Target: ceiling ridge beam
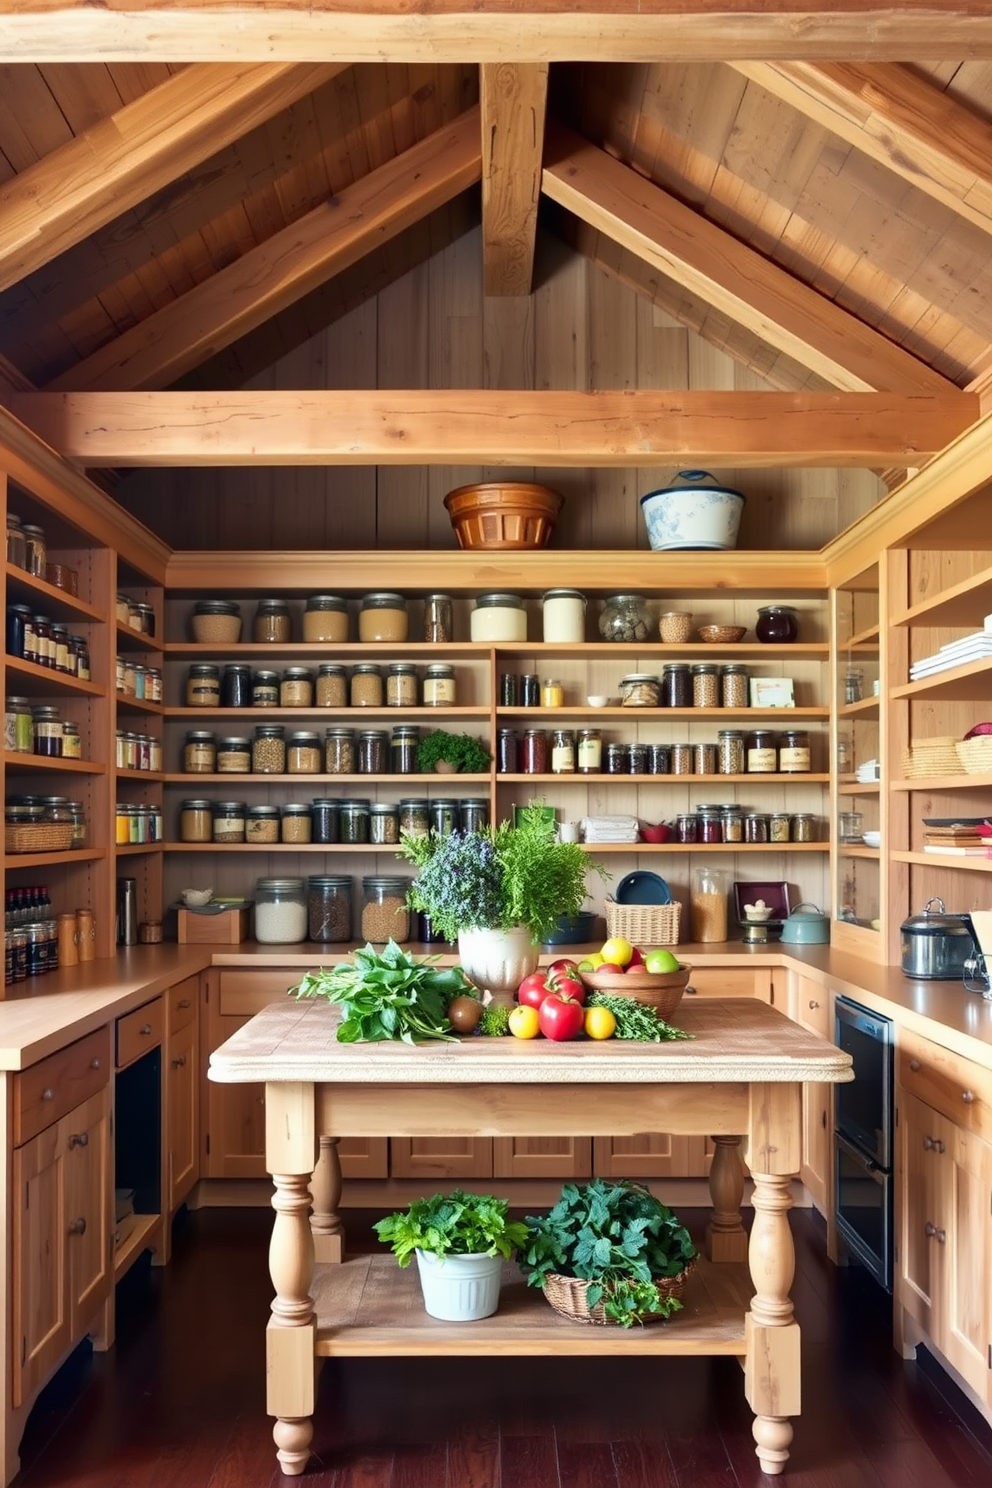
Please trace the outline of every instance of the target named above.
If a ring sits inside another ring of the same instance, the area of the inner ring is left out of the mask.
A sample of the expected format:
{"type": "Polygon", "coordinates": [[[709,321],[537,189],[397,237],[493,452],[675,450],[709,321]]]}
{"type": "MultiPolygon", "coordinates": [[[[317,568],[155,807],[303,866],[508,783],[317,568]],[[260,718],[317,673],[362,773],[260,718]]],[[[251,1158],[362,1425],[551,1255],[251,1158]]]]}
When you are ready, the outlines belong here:
{"type": "Polygon", "coordinates": [[[350,186],[74,366],[49,384],[49,390],[161,389],[179,378],[477,182],[481,173],[480,109],[476,106],[350,186]]]}
{"type": "Polygon", "coordinates": [[[547,63],[510,65],[504,64],[483,65],[480,70],[480,96],[482,139],[482,218],[484,294],[492,296],[528,296],[532,287],[549,69],[547,63]]]}
{"type": "Polygon", "coordinates": [[[345,70],[346,64],[274,64],[226,66],[199,64],[184,69],[32,165],[0,187],[0,293],[95,232],[185,173],[345,70]]]}
{"type": "Polygon", "coordinates": [[[953,384],[884,336],[613,157],[562,126],[548,122],[542,188],[550,198],[699,297],[842,391],[881,391],[936,394],[953,390],[953,384]]]}
{"type": "Polygon", "coordinates": [[[992,125],[903,64],[821,63],[731,63],[743,76],[848,143],[986,233],[992,233],[992,125]]]}
{"type": "Polygon", "coordinates": [[[484,449],[488,466],[613,467],[667,464],[749,468],[775,463],[795,467],[875,467],[888,464],[916,465],[951,442],[978,417],[978,397],[957,391],[943,397],[870,393],[687,392],[647,390],[604,392],[372,389],[353,391],[255,391],[231,393],[39,393],[14,395],[13,412],[70,461],[95,466],[472,465],[484,449]]]}

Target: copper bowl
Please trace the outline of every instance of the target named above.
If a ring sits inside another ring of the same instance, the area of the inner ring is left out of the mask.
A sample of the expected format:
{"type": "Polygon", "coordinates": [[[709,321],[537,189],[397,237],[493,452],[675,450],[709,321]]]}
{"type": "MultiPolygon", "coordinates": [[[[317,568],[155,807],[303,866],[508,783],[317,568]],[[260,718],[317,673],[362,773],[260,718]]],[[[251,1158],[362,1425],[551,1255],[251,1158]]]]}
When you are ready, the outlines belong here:
{"type": "Polygon", "coordinates": [[[475,483],[457,488],[448,493],[444,499],[460,547],[468,549],[534,549],[547,546],[564,498],[551,488],[536,483],[508,482],[475,483]]]}
{"type": "Polygon", "coordinates": [[[630,998],[647,1007],[651,1007],[660,1018],[668,1019],[679,1005],[691,974],[691,968],[682,964],[678,970],[666,973],[616,973],[597,971],[578,973],[583,986],[589,991],[598,991],[630,998]]]}

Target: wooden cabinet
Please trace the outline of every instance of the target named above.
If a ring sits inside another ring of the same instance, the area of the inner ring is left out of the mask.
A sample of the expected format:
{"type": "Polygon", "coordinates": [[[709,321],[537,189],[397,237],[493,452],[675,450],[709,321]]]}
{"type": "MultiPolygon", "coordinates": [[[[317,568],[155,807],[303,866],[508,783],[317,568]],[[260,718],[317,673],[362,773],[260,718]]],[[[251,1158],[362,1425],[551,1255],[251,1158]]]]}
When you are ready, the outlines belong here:
{"type": "Polygon", "coordinates": [[[199,1177],[199,977],[192,977],[170,989],[167,995],[167,1045],[164,1100],[165,1104],[165,1210],[172,1214],[186,1197],[199,1177]]]}
{"type": "MultiPolygon", "coordinates": [[[[802,1106],[803,1136],[801,1178],[815,1206],[825,1215],[832,1205],[833,1086],[826,1084],[804,1085],[802,1106]]],[[[832,1039],[831,995],[828,989],[809,978],[797,975],[794,1016],[803,1026],[827,1039],[832,1039]]]]}
{"type": "Polygon", "coordinates": [[[492,1178],[493,1174],[493,1142],[491,1138],[451,1137],[438,1138],[389,1138],[389,1170],[391,1178],[432,1180],[492,1178]]]}

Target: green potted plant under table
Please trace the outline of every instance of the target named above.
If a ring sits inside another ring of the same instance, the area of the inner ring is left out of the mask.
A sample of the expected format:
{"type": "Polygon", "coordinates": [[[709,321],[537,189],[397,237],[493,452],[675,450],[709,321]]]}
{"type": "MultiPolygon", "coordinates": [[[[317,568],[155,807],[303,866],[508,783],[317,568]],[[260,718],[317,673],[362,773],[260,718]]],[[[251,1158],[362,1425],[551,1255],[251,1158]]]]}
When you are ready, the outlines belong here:
{"type": "Polygon", "coordinates": [[[416,1255],[425,1309],[431,1316],[448,1321],[472,1321],[492,1315],[498,1308],[503,1262],[527,1239],[527,1226],[521,1221],[509,1221],[507,1200],[456,1190],[415,1200],[406,1211],[398,1211],[380,1220],[373,1227],[382,1241],[390,1245],[401,1269],[407,1267],[416,1255]]]}

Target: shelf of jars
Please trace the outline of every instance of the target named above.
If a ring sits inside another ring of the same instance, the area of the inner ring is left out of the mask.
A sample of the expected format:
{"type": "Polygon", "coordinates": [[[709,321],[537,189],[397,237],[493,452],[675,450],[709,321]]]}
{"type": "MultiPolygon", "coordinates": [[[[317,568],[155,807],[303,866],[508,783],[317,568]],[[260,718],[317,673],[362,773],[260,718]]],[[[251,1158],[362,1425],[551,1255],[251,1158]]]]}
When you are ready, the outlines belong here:
{"type": "MultiPolygon", "coordinates": [[[[140,769],[128,768],[117,766],[115,770],[115,775],[118,780],[139,783],[163,783],[168,777],[163,772],[140,769]]],[[[186,781],[189,777],[185,775],[178,778],[186,781]]]]}
{"type": "Polygon", "coordinates": [[[14,684],[9,679],[16,678],[16,691],[27,696],[37,697],[51,695],[103,698],[106,694],[104,688],[91,681],[85,681],[9,654],[5,658],[9,686],[14,690],[14,684]]]}
{"type": "MultiPolygon", "coordinates": [[[[745,856],[783,853],[796,854],[825,854],[829,852],[829,842],[744,844],[740,843],[677,843],[653,844],[639,841],[623,843],[583,843],[577,844],[591,856],[605,854],[652,855],[698,853],[739,854],[745,856]]],[[[398,853],[397,844],[355,843],[223,843],[213,842],[197,843],[168,841],[158,845],[167,853],[288,853],[295,852],[311,854],[324,853],[360,855],[366,853],[398,853]]],[[[413,873],[412,865],[407,864],[408,870],[413,873]]]]}
{"type": "Polygon", "coordinates": [[[103,611],[80,597],[8,562],[5,566],[7,604],[27,604],[33,609],[40,609],[43,603],[45,612],[54,621],[105,621],[106,617],[103,611]]]}
{"type": "Polygon", "coordinates": [[[103,848],[76,848],[63,851],[5,854],[4,859],[5,870],[23,869],[87,863],[105,860],[108,851],[103,848]]]}
{"type": "Polygon", "coordinates": [[[491,711],[488,705],[448,706],[323,707],[313,705],[306,707],[277,706],[230,708],[220,706],[202,707],[167,706],[160,710],[167,719],[177,719],[189,722],[196,720],[217,727],[230,721],[252,721],[258,723],[272,723],[285,719],[289,721],[319,721],[358,725],[362,721],[366,722],[431,721],[440,727],[446,720],[489,720],[491,711]]]}
{"type": "Polygon", "coordinates": [[[146,633],[135,630],[132,626],[123,622],[118,619],[115,624],[115,637],[118,648],[131,652],[153,654],[158,658],[163,657],[163,647],[162,643],[146,633]]]}
{"type": "MultiPolygon", "coordinates": [[[[253,660],[291,661],[297,657],[314,662],[346,659],[352,662],[363,660],[386,662],[394,660],[444,661],[450,655],[479,662],[490,660],[495,648],[490,644],[468,641],[429,642],[419,641],[316,641],[279,641],[202,642],[190,641],[165,641],[163,651],[168,660],[184,659],[195,662],[253,660]]],[[[586,650],[583,644],[573,648],[577,653],[586,650]]]]}
{"type": "MultiPolygon", "coordinates": [[[[584,641],[561,643],[537,641],[501,642],[481,649],[494,651],[497,658],[541,656],[547,659],[583,659],[601,661],[615,658],[630,662],[642,657],[665,660],[690,659],[720,665],[727,662],[759,661],[778,664],[784,661],[826,661],[829,656],[829,642],[797,643],[779,646],[761,643],[736,642],[729,644],[654,641],[610,642],[584,641]]],[[[478,650],[480,643],[473,643],[478,650]]]]}
{"type": "Polygon", "coordinates": [[[497,720],[533,721],[549,716],[562,719],[617,720],[621,719],[630,724],[649,722],[655,724],[672,720],[705,722],[730,721],[775,721],[787,728],[790,721],[829,721],[830,708],[817,706],[732,708],[726,707],[632,707],[617,706],[591,707],[562,705],[558,707],[543,707],[499,706],[496,710],[497,720]]]}
{"type": "Polygon", "coordinates": [[[157,716],[163,716],[166,710],[162,704],[157,703],[146,700],[139,700],[132,696],[116,692],[115,699],[118,711],[136,715],[157,716]]]}
{"type": "MultiPolygon", "coordinates": [[[[731,773],[627,773],[579,772],[573,771],[562,773],[501,773],[496,776],[496,784],[521,784],[544,785],[574,784],[589,787],[604,785],[608,787],[631,786],[655,786],[670,785],[684,788],[700,784],[745,785],[824,784],[829,782],[829,774],[816,772],[781,773],[777,772],[731,773]]],[[[398,777],[383,777],[394,780],[398,777]]]]}
{"type": "MultiPolygon", "coordinates": [[[[206,784],[221,785],[233,789],[241,785],[292,786],[299,784],[315,784],[324,787],[358,787],[373,784],[385,784],[404,789],[410,787],[443,789],[446,795],[465,787],[476,790],[487,789],[492,785],[492,774],[390,773],[359,773],[339,774],[288,772],[239,772],[216,773],[167,773],[158,777],[169,785],[182,785],[190,789],[206,784]]],[[[145,772],[132,772],[137,776],[145,772]]],[[[521,777],[530,780],[534,777],[521,777]]]]}
{"type": "Polygon", "coordinates": [[[63,756],[53,757],[4,751],[3,758],[5,771],[28,774],[44,771],[62,773],[90,775],[104,775],[108,767],[102,762],[69,758],[63,756]]]}
{"type": "Polygon", "coordinates": [[[880,698],[876,696],[861,699],[855,703],[841,704],[837,710],[837,719],[875,719],[879,718],[880,698]]]}

